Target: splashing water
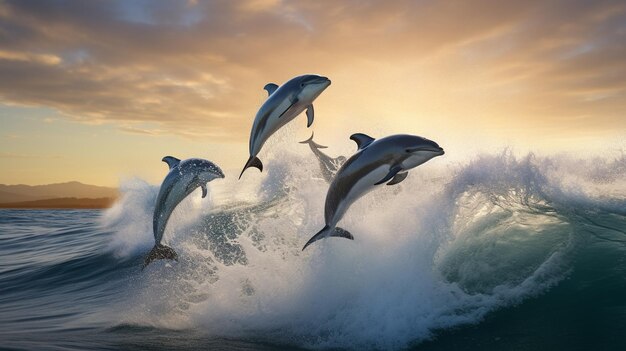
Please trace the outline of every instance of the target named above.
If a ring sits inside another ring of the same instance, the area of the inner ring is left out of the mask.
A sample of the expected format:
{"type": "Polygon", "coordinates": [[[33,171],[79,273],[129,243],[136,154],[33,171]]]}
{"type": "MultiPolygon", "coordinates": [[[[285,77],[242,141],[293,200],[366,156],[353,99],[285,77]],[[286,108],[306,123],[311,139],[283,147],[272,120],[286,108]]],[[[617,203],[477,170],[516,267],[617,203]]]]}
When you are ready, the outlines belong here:
{"type": "MultiPolygon", "coordinates": [[[[327,237],[301,252],[303,244],[322,227],[326,185],[315,169],[315,157],[303,148],[294,153],[262,156],[267,171],[260,174],[251,169],[240,182],[235,175],[209,184],[209,196],[203,200],[198,190],[180,204],[170,219],[163,241],[178,252],[180,262],[156,261],[141,272],[142,259],[153,245],[152,214],[159,187],[136,178],[125,181],[121,187],[122,198],[107,211],[0,211],[0,339],[4,348],[23,350],[145,349],[192,350],[202,348],[237,350],[248,348],[271,350],[301,347],[316,349],[476,349],[497,350],[521,346],[533,349],[592,347],[626,348],[623,297],[626,293],[626,157],[579,159],[571,157],[516,157],[506,151],[497,155],[483,155],[464,165],[446,165],[436,160],[414,169],[402,184],[380,187],[354,203],[340,224],[355,236],[355,241],[327,237]]],[[[268,149],[291,149],[269,145],[268,149]]]]}
{"type": "MultiPolygon", "coordinates": [[[[124,299],[108,317],[118,319],[120,324],[182,330],[195,329],[216,337],[241,338],[314,348],[401,348],[431,337],[436,330],[479,321],[489,312],[536,295],[559,283],[570,271],[568,263],[581,241],[580,226],[600,210],[610,215],[626,216],[626,200],[623,158],[608,162],[593,162],[596,168],[583,167],[581,172],[572,172],[575,161],[564,158],[538,158],[530,155],[519,160],[506,151],[498,156],[482,156],[463,167],[425,165],[413,171],[404,183],[391,187],[382,186],[355,203],[340,224],[354,234],[355,241],[333,238],[320,241],[302,253],[302,244],[323,226],[323,206],[327,183],[311,179],[311,174],[292,165],[302,164],[302,156],[292,154],[268,161],[267,176],[254,187],[240,188],[233,179],[211,184],[211,201],[201,201],[195,192],[181,204],[172,217],[164,238],[178,251],[180,263],[158,262],[142,273],[136,272],[124,299]]],[[[135,179],[124,184],[122,200],[103,216],[103,226],[115,228],[110,248],[119,258],[141,256],[152,244],[151,211],[158,188],[135,179]]]]}

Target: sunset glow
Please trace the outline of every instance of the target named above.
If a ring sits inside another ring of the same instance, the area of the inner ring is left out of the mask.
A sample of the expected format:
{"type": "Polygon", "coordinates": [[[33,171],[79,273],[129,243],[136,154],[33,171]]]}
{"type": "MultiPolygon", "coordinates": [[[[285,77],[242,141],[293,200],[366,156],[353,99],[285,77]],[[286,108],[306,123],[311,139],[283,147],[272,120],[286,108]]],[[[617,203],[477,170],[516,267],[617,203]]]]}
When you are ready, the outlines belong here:
{"type": "MultiPolygon", "coordinates": [[[[626,135],[626,3],[622,1],[476,1],[340,1],[304,1],[252,0],[248,1],[50,1],[0,1],[0,156],[4,164],[0,183],[39,184],[75,180],[101,185],[117,186],[120,177],[138,176],[156,182],[165,175],[161,157],[171,154],[183,158],[195,156],[211,159],[226,169],[238,172],[247,158],[248,137],[255,113],[266,97],[263,86],[270,81],[279,84],[300,73],[319,73],[332,79],[332,85],[316,102],[315,134],[324,143],[343,151],[353,147],[347,136],[355,132],[417,134],[436,139],[446,149],[447,159],[458,162],[480,152],[506,148],[544,153],[623,151],[626,135]]],[[[294,120],[294,139],[306,139],[310,134],[303,116],[294,120]]]]}

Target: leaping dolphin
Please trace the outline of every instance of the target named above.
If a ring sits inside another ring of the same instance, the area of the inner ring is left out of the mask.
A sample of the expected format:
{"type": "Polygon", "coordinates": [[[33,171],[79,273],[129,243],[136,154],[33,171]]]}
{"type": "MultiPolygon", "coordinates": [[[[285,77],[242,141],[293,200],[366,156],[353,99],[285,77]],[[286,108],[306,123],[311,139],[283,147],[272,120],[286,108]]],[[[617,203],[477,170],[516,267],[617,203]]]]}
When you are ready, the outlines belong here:
{"type": "Polygon", "coordinates": [[[331,182],[333,178],[337,171],[346,160],[346,156],[338,156],[337,158],[333,158],[327,155],[318,149],[328,148],[325,146],[323,146],[313,141],[313,132],[311,137],[304,141],[299,142],[303,144],[308,144],[310,148],[318,160],[323,178],[329,183],[331,182]]]}
{"type": "Polygon", "coordinates": [[[155,245],[145,259],[143,269],[151,262],[158,259],[164,259],[177,260],[177,254],[173,249],[160,243],[162,239],[169,217],[178,204],[198,187],[202,187],[202,198],[206,197],[207,193],[207,183],[216,178],[224,178],[224,174],[218,166],[207,160],[195,158],[187,159],[182,161],[172,156],[166,156],[161,160],[169,165],[169,171],[162,183],[157,199],[153,217],[153,230],[155,241],[155,245]]]}
{"type": "Polygon", "coordinates": [[[307,119],[307,128],[312,125],[314,118],[314,111],[312,103],[331,83],[328,78],[316,75],[302,75],[291,79],[280,87],[273,83],[268,83],[264,88],[268,93],[269,97],[261,107],[257,113],[252,127],[249,142],[249,151],[250,155],[239,177],[240,178],[246,169],[250,167],[255,167],[262,171],[263,167],[262,162],[256,157],[269,137],[286,124],[297,116],[306,109],[307,119]]]}
{"type": "Polygon", "coordinates": [[[358,151],[346,161],[338,171],[329,187],[325,203],[325,227],[312,237],[305,245],[302,250],[319,239],[332,236],[353,239],[352,234],[336,225],[341,219],[350,206],[359,198],[373,189],[375,185],[386,183],[392,185],[402,182],[408,175],[408,170],[418,166],[437,156],[444,155],[444,150],[435,142],[418,136],[408,135],[393,135],[376,140],[364,134],[358,133],[349,137],[358,144],[358,151]]]}

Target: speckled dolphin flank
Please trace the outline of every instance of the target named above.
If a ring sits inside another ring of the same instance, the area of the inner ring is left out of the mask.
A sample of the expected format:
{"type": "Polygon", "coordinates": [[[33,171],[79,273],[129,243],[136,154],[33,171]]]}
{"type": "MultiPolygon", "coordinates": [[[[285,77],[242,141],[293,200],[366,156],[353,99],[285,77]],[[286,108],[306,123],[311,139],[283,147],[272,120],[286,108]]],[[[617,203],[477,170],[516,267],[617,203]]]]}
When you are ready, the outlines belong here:
{"type": "Polygon", "coordinates": [[[329,183],[330,183],[340,167],[346,160],[346,156],[339,156],[336,158],[332,158],[319,150],[328,147],[320,145],[313,141],[313,132],[311,136],[312,137],[299,143],[308,144],[314,154],[318,160],[323,178],[329,183]]]}
{"type": "Polygon", "coordinates": [[[312,125],[314,118],[313,101],[332,83],[328,78],[316,75],[303,75],[291,79],[280,87],[273,83],[266,84],[264,88],[268,92],[269,96],[256,115],[251,131],[249,142],[249,151],[250,155],[239,177],[239,179],[246,169],[250,167],[255,167],[262,171],[263,167],[262,163],[257,157],[263,146],[270,136],[305,110],[307,115],[307,128],[312,125]]]}
{"type": "Polygon", "coordinates": [[[312,237],[303,248],[303,250],[312,243],[320,239],[332,236],[353,239],[352,234],[336,225],[354,201],[373,189],[375,185],[386,183],[392,185],[402,182],[408,175],[408,170],[418,166],[437,156],[443,155],[444,151],[438,144],[432,141],[418,136],[408,135],[394,135],[376,140],[364,134],[357,133],[349,137],[358,144],[358,151],[346,161],[338,171],[329,187],[325,203],[325,227],[312,237]]]}
{"type": "Polygon", "coordinates": [[[194,158],[188,159],[182,161],[172,156],[166,156],[161,160],[167,163],[170,169],[162,184],[158,195],[153,217],[153,229],[155,241],[155,245],[146,258],[143,267],[145,268],[152,260],[165,259],[177,260],[177,253],[171,248],[160,243],[162,239],[169,217],[178,204],[198,187],[202,187],[202,198],[206,197],[207,193],[207,183],[216,178],[224,178],[224,174],[218,166],[211,162],[203,159],[194,158]]]}

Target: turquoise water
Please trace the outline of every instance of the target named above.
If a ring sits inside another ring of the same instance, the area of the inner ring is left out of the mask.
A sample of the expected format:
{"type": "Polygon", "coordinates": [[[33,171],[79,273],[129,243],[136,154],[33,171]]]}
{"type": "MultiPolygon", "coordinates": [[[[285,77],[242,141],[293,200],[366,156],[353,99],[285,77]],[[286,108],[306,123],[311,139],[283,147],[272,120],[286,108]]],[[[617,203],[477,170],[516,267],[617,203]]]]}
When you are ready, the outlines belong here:
{"type": "Polygon", "coordinates": [[[313,174],[289,166],[299,160],[271,161],[260,183],[232,191],[234,182],[211,183],[211,199],[203,200],[194,192],[175,212],[165,237],[181,258],[180,262],[157,262],[141,272],[142,259],[152,244],[151,215],[158,187],[135,179],[122,184],[123,198],[109,211],[0,210],[0,349],[23,350],[195,350],[201,348],[221,350],[350,349],[469,350],[626,350],[626,163],[623,158],[614,160],[516,157],[506,154],[480,157],[466,165],[416,169],[402,185],[378,189],[353,206],[341,225],[355,234],[355,241],[327,238],[301,253],[302,244],[320,228],[326,183],[313,174]]]}

